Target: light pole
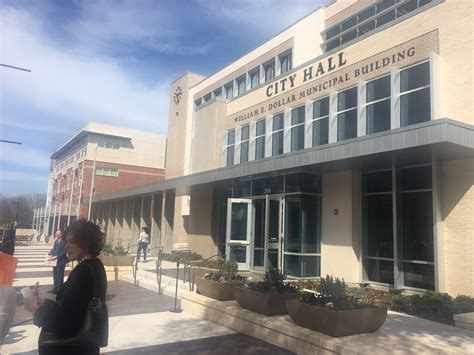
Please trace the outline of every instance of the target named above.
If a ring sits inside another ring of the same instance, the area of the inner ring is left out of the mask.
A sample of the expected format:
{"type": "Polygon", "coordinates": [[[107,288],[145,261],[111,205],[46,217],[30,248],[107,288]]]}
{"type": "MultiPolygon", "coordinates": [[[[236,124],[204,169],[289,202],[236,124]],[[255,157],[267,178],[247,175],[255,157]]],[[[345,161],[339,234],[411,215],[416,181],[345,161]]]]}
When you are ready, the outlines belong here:
{"type": "Polygon", "coordinates": [[[91,212],[91,208],[93,193],[94,190],[95,174],[96,160],[97,156],[98,142],[96,142],[96,144],[94,154],[94,158],[92,172],[91,186],[89,199],[88,216],[88,220],[90,220],[91,212]]]}

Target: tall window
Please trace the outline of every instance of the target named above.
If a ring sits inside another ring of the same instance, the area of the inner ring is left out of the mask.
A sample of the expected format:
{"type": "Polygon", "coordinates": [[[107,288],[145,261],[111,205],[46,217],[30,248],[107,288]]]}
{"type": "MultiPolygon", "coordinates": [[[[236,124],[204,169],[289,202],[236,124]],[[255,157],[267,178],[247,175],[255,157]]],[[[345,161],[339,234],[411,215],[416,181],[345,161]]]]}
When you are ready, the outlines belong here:
{"type": "Polygon", "coordinates": [[[227,84],[224,86],[225,95],[225,98],[229,100],[233,98],[233,82],[231,82],[227,84]]]}
{"type": "Polygon", "coordinates": [[[234,156],[235,136],[235,130],[229,130],[227,136],[227,145],[226,149],[227,159],[227,166],[230,166],[234,164],[234,156]]]}
{"type": "Polygon", "coordinates": [[[393,226],[392,191],[392,170],[368,173],[365,180],[366,222],[367,244],[367,256],[365,261],[368,280],[371,281],[389,284],[394,284],[394,265],[393,226]]]}
{"type": "Polygon", "coordinates": [[[432,167],[429,165],[420,167],[406,168],[399,171],[401,203],[400,209],[401,221],[399,233],[399,241],[402,245],[403,269],[404,282],[405,286],[426,289],[434,289],[434,254],[433,221],[432,180],[432,167]]]}
{"type": "Polygon", "coordinates": [[[425,289],[435,289],[434,272],[433,202],[432,197],[432,169],[431,165],[402,168],[396,171],[394,185],[392,170],[366,173],[364,179],[364,245],[364,265],[368,280],[393,285],[396,279],[402,286],[425,289]],[[397,253],[395,253],[393,230],[395,224],[397,232],[397,253]]]}
{"type": "Polygon", "coordinates": [[[241,163],[248,162],[249,154],[249,125],[246,125],[241,128],[241,134],[240,155],[240,161],[241,163]]]}
{"type": "Polygon", "coordinates": [[[272,145],[272,156],[278,155],[283,153],[284,126],[284,115],[285,114],[281,113],[280,114],[273,116],[273,122],[272,145]]]}
{"type": "Polygon", "coordinates": [[[243,95],[245,93],[246,89],[246,75],[242,76],[237,79],[236,78],[237,88],[237,96],[243,95]]]}
{"type": "Polygon", "coordinates": [[[291,151],[294,151],[304,149],[304,132],[305,110],[305,106],[301,106],[296,108],[291,111],[291,151]]]}
{"type": "Polygon", "coordinates": [[[266,122],[264,118],[256,123],[256,132],[255,153],[255,159],[263,159],[265,156],[265,140],[266,122]]]}
{"type": "Polygon", "coordinates": [[[215,90],[213,92],[214,97],[222,97],[222,88],[219,88],[215,90]]]}
{"type": "Polygon", "coordinates": [[[338,141],[353,138],[357,136],[357,86],[338,93],[338,106],[337,121],[338,141]]]}
{"type": "Polygon", "coordinates": [[[366,90],[366,120],[367,134],[369,134],[384,131],[390,129],[390,121],[391,123],[390,114],[391,110],[390,101],[391,90],[390,85],[391,85],[390,76],[388,75],[369,82],[367,83],[366,90]]]}
{"type": "Polygon", "coordinates": [[[291,53],[289,53],[279,56],[280,63],[281,67],[281,74],[283,74],[291,70],[292,66],[291,59],[291,53]]]}
{"type": "Polygon", "coordinates": [[[323,145],[328,143],[329,127],[329,97],[325,97],[314,102],[313,107],[312,138],[312,145],[315,146],[323,145]]]}
{"type": "Polygon", "coordinates": [[[250,78],[251,90],[259,85],[259,80],[260,72],[259,68],[257,68],[249,73],[250,78]]]}
{"type": "Polygon", "coordinates": [[[401,127],[428,121],[431,119],[430,97],[430,73],[429,62],[425,62],[400,71],[400,119],[401,127]]]}
{"type": "Polygon", "coordinates": [[[272,61],[267,63],[263,65],[264,70],[265,82],[272,81],[275,76],[275,63],[273,59],[272,61]]]}

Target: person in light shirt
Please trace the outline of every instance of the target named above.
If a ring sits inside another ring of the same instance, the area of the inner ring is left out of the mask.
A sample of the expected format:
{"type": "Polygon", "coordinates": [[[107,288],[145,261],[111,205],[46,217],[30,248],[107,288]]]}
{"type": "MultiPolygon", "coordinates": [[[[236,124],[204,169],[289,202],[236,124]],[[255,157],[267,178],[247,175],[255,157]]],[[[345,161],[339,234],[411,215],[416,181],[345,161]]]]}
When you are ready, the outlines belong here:
{"type": "Polygon", "coordinates": [[[148,228],[146,227],[142,227],[142,231],[139,236],[138,240],[137,261],[141,260],[140,259],[140,254],[143,249],[143,257],[144,261],[146,261],[148,242],[149,244],[149,237],[148,228]]]}

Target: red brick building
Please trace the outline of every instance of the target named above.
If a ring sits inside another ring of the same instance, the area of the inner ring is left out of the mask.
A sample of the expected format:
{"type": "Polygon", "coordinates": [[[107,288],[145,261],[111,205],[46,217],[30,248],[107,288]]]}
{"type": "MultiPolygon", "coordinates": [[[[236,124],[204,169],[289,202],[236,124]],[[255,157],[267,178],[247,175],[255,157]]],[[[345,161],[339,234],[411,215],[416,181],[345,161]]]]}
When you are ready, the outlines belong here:
{"type": "Polygon", "coordinates": [[[49,179],[46,207],[34,211],[38,221],[36,226],[38,230],[50,235],[58,228],[64,228],[69,224],[81,217],[87,218],[89,214],[89,198],[91,194],[97,196],[131,188],[149,185],[163,180],[166,148],[166,137],[159,134],[94,123],[90,123],[63,145],[51,156],[51,175],[49,179]]]}

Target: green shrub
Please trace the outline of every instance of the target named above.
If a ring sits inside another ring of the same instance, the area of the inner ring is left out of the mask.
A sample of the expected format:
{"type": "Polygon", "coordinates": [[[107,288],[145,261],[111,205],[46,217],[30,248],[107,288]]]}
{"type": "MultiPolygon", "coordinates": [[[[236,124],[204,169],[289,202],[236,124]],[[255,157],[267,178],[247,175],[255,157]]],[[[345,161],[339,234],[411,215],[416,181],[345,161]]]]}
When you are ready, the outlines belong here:
{"type": "Polygon", "coordinates": [[[337,299],[343,298],[347,296],[347,288],[345,283],[343,279],[341,281],[339,278],[328,275],[327,274],[325,278],[321,278],[319,286],[319,292],[327,296],[333,297],[337,299]]]}
{"type": "Polygon", "coordinates": [[[398,294],[396,294],[391,298],[391,302],[390,307],[393,310],[408,313],[410,312],[410,298],[411,297],[398,294]]]}
{"type": "Polygon", "coordinates": [[[291,293],[296,293],[298,290],[296,286],[292,284],[283,282],[286,278],[279,268],[269,267],[266,272],[263,281],[257,282],[247,282],[245,286],[252,290],[259,292],[266,293],[278,294],[291,293]]]}
{"type": "Polygon", "coordinates": [[[462,295],[460,295],[453,299],[453,314],[466,313],[470,312],[474,312],[474,298],[468,296],[462,295]]]}
{"type": "Polygon", "coordinates": [[[166,261],[175,262],[179,261],[181,262],[186,261],[190,261],[201,260],[202,256],[201,255],[194,252],[190,253],[191,252],[181,251],[172,251],[171,254],[161,253],[161,258],[166,261]]]}
{"type": "Polygon", "coordinates": [[[128,255],[128,253],[126,249],[120,244],[119,244],[115,246],[113,253],[113,255],[119,256],[123,256],[128,255]]]}
{"type": "Polygon", "coordinates": [[[233,280],[238,271],[238,265],[236,261],[234,260],[227,260],[222,263],[221,268],[223,276],[230,280],[233,280]]]}

